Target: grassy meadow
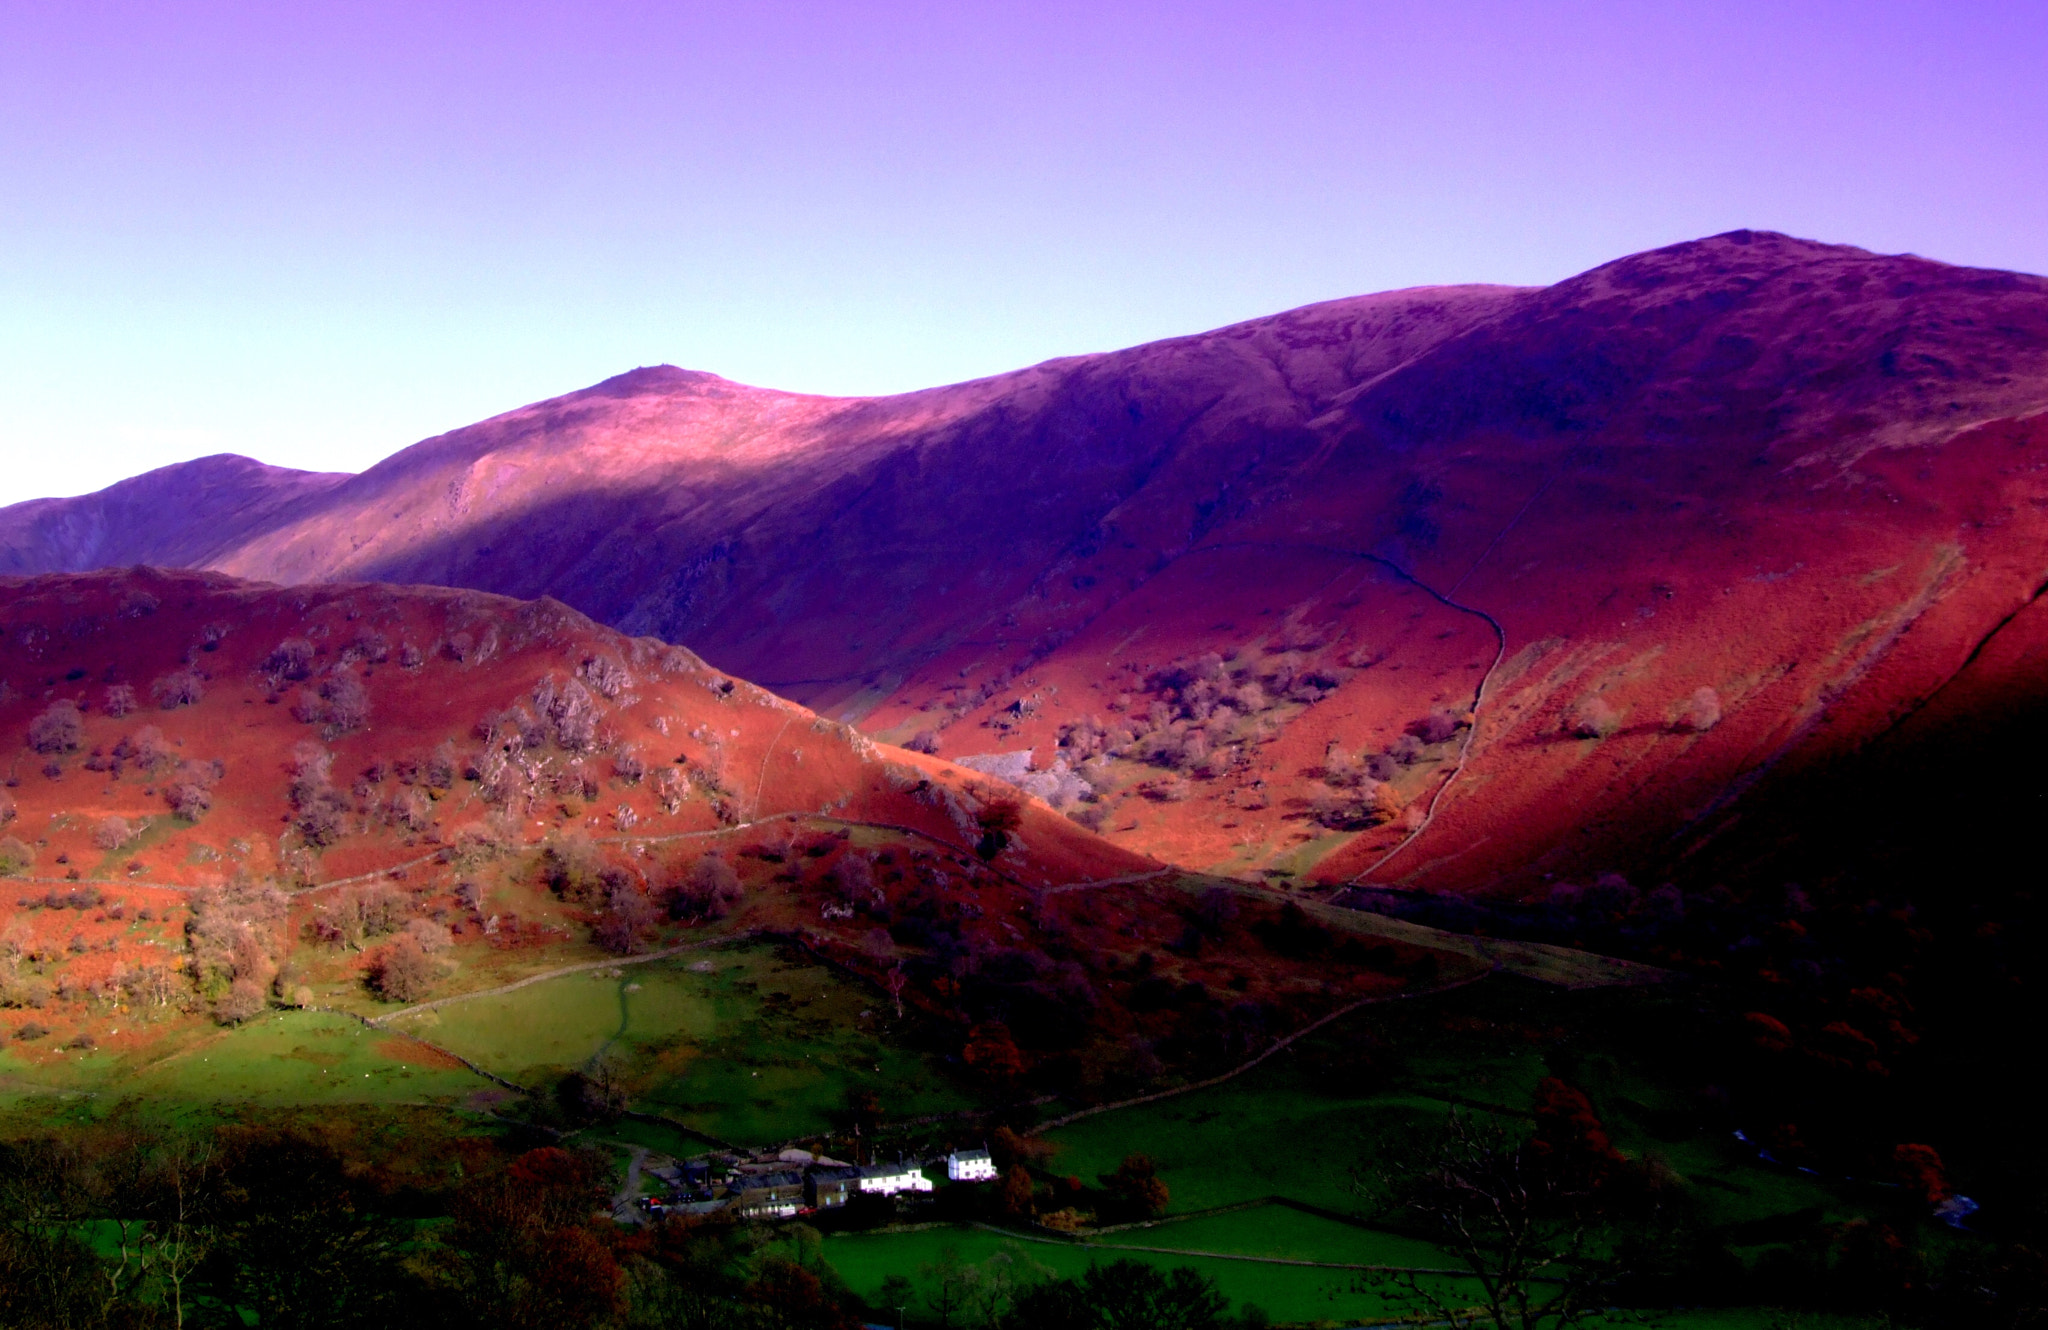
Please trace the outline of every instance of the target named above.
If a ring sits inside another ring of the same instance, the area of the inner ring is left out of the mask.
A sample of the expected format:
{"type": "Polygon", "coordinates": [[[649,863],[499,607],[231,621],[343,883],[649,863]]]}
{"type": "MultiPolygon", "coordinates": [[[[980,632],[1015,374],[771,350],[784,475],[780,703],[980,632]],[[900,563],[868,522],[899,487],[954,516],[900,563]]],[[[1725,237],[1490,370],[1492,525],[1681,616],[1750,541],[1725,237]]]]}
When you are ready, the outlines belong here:
{"type": "Polygon", "coordinates": [[[878,1091],[891,1118],[970,1109],[974,1102],[931,1057],[912,1047],[883,999],[848,984],[828,969],[763,944],[706,950],[660,961],[575,974],[402,1017],[392,1023],[522,1085],[539,1087],[604,1060],[634,1108],[740,1144],[766,1143],[823,1132],[855,1087],[878,1091]]]}

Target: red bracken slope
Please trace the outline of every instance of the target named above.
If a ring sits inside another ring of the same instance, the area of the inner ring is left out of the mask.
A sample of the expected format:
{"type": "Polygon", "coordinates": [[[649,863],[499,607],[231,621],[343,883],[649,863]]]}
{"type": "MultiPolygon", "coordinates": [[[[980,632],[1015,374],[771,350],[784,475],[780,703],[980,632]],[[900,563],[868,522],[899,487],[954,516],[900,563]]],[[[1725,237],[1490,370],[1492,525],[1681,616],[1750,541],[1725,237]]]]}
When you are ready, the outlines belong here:
{"type": "MultiPolygon", "coordinates": [[[[1101,792],[1104,831],[1132,848],[1193,865],[1464,889],[1673,859],[1743,813],[1745,791],[1867,742],[1921,703],[2048,579],[2040,530],[2048,504],[2048,281],[1742,231],[1624,259],[1547,289],[1445,288],[1333,302],[1207,334],[890,399],[834,400],[773,393],[669,368],[644,370],[423,443],[350,480],[310,479],[204,527],[120,557],[193,562],[261,579],[426,581],[559,598],[625,630],[685,642],[718,665],[901,742],[929,728],[949,756],[1033,748],[1043,766],[1060,741],[1101,792]]],[[[0,557],[25,570],[65,566],[50,505],[0,511],[0,557]]],[[[186,486],[160,472],[129,483],[174,508],[186,486]]]]}
{"type": "MultiPolygon", "coordinates": [[[[501,854],[560,833],[656,841],[796,815],[907,828],[922,843],[972,855],[984,799],[1008,788],[939,760],[880,747],[851,729],[714,671],[688,651],[647,639],[628,639],[555,602],[519,602],[473,592],[365,585],[281,589],[208,574],[144,571],[0,579],[0,735],[7,736],[0,830],[31,849],[30,875],[194,885],[246,876],[318,883],[379,871],[482,836],[501,854]],[[311,750],[335,793],[330,824],[310,835],[292,788],[311,750]],[[206,797],[185,808],[176,791],[196,783],[206,797]],[[109,817],[126,823],[127,837],[100,834],[109,817]]],[[[1015,839],[994,867],[1030,887],[1106,878],[1154,867],[1041,808],[1025,806],[1015,839]]]]}

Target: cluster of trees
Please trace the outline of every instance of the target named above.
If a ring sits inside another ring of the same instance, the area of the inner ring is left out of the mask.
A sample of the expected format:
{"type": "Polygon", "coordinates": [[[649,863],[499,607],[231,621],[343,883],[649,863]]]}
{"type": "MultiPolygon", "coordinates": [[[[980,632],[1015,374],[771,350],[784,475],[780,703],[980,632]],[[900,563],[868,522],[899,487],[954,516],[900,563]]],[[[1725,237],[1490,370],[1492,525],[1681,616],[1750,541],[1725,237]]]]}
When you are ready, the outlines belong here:
{"type": "Polygon", "coordinates": [[[1121,695],[1111,709],[1125,714],[1108,725],[1093,715],[1062,727],[1059,744],[1090,775],[1089,761],[1114,758],[1145,762],[1179,773],[1211,777],[1229,760],[1229,747],[1270,737],[1273,728],[1269,713],[1288,703],[1312,704],[1340,685],[1350,672],[1340,667],[1321,665],[1289,650],[1262,662],[1251,662],[1235,652],[1229,658],[1214,652],[1144,674],[1136,695],[1152,699],[1141,709],[1133,694],[1121,695]]]}
{"type": "Polygon", "coordinates": [[[1323,825],[1342,830],[1356,830],[1386,822],[1401,814],[1404,800],[1392,786],[1401,769],[1425,759],[1433,749],[1452,742],[1471,725],[1471,714],[1439,708],[1409,723],[1384,752],[1349,751],[1334,742],[1327,751],[1319,780],[1309,790],[1311,816],[1323,825]]]}
{"type": "Polygon", "coordinates": [[[286,949],[283,927],[288,911],[288,899],[272,885],[244,882],[193,894],[186,926],[189,974],[199,1000],[210,1003],[217,1020],[234,1024],[254,1016],[269,1006],[269,994],[286,949]]]}
{"type": "MultiPolygon", "coordinates": [[[[417,901],[388,884],[373,884],[342,890],[317,910],[307,929],[317,941],[360,950],[382,941],[369,960],[368,973],[370,988],[388,1001],[413,1002],[424,998],[444,974],[443,958],[454,942],[448,925],[416,913],[417,901]]],[[[290,986],[280,981],[279,996],[292,997],[290,986]]]]}
{"type": "Polygon", "coordinates": [[[334,785],[332,774],[333,755],[319,744],[302,740],[292,751],[288,796],[293,812],[293,829],[307,846],[326,847],[339,841],[347,829],[346,819],[354,807],[351,799],[334,785]]]}
{"type": "MultiPolygon", "coordinates": [[[[302,723],[322,726],[324,737],[330,740],[367,726],[372,701],[365,683],[352,671],[356,662],[383,663],[390,655],[389,641],[373,630],[365,629],[344,649],[313,686],[299,689],[292,706],[293,717],[302,723]]],[[[272,703],[278,700],[287,684],[311,681],[316,671],[317,647],[303,636],[282,640],[259,665],[256,673],[267,687],[272,703]]]]}
{"type": "Polygon", "coordinates": [[[920,1267],[917,1281],[901,1275],[888,1278],[875,1299],[890,1322],[946,1330],[1261,1330],[1270,1320],[1258,1307],[1248,1306],[1234,1314],[1212,1279],[1185,1265],[1168,1269],[1128,1258],[1091,1266],[1080,1276],[1066,1279],[1032,1258],[1021,1246],[1010,1242],[981,1263],[964,1262],[956,1249],[946,1248],[937,1260],[920,1267]]]}
{"type": "Polygon", "coordinates": [[[460,1171],[431,1163],[396,1174],[344,1156],[323,1140],[288,1131],[238,1126],[202,1136],[173,1136],[127,1127],[101,1127],[0,1142],[0,1324],[25,1330],[261,1326],[295,1328],[487,1326],[526,1330],[847,1330],[873,1320],[974,1330],[1217,1330],[1266,1324],[1254,1309],[1233,1317],[1212,1283],[1192,1272],[1125,1261],[1062,1280],[1013,1249],[973,1267],[949,1253],[923,1271],[919,1286],[894,1279],[871,1307],[852,1293],[824,1261],[818,1233],[798,1224],[766,1229],[716,1220],[671,1220],[632,1230],[609,1221],[612,1166],[601,1154],[547,1146],[498,1157],[466,1148],[460,1171]]]}
{"type": "MultiPolygon", "coordinates": [[[[83,761],[86,769],[118,780],[130,766],[161,785],[162,795],[172,814],[188,821],[196,821],[211,808],[213,789],[225,775],[225,765],[217,760],[179,759],[175,748],[156,726],[145,726],[119,740],[111,750],[95,746],[83,761]]],[[[74,699],[58,699],[36,715],[28,726],[27,743],[33,751],[49,759],[43,773],[53,779],[62,774],[62,758],[84,748],[86,733],[83,710],[74,699]]],[[[133,690],[122,684],[108,689],[105,710],[110,717],[121,717],[133,710],[133,690]]],[[[116,849],[128,839],[111,820],[103,823],[96,841],[102,849],[116,849]]]]}

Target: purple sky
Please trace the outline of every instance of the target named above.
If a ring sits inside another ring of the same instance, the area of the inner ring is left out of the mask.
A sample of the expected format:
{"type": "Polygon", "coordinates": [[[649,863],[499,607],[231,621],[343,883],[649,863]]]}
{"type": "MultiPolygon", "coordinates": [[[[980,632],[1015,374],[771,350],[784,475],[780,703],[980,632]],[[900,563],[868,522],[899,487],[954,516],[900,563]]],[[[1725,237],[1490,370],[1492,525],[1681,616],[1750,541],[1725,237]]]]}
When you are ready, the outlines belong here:
{"type": "Polygon", "coordinates": [[[2028,0],[1994,4],[1252,4],[538,5],[0,2],[0,501],[90,489],[163,462],[224,450],[295,466],[354,470],[419,438],[646,363],[668,361],[774,387],[835,393],[899,391],[1190,331],[1333,296],[1440,281],[1546,282],[1635,250],[1744,225],[1987,266],[2048,270],[2048,6],[2028,0]]]}

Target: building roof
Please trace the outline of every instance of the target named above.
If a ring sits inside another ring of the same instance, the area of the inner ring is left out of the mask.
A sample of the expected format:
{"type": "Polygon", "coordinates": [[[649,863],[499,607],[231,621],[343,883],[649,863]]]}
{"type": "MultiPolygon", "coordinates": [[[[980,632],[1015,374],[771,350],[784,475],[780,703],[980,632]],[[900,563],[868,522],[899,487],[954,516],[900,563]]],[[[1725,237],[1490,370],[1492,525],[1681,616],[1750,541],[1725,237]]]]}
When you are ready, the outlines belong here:
{"type": "Polygon", "coordinates": [[[793,1172],[778,1172],[755,1175],[735,1180],[734,1189],[742,1192],[783,1187],[794,1187],[801,1186],[803,1182],[803,1175],[793,1172]]]}

